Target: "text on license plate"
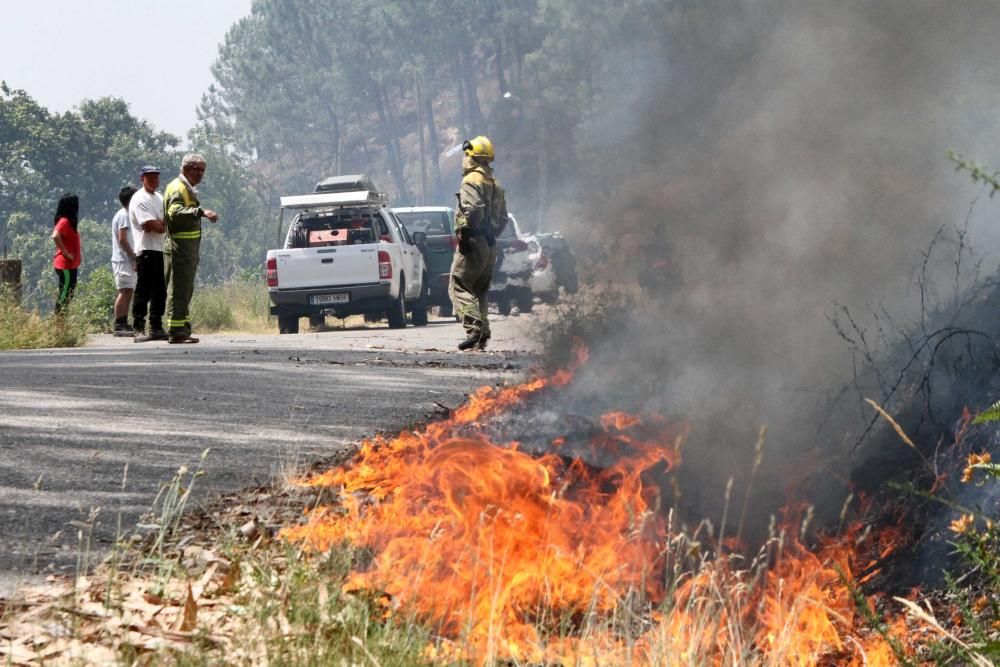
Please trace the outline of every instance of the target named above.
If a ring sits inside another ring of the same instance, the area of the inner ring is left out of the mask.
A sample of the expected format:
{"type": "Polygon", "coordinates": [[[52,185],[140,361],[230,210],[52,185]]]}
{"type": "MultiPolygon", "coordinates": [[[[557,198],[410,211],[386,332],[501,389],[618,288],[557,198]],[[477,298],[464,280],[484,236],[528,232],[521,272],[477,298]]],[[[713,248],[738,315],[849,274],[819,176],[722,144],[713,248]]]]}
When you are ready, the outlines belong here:
{"type": "Polygon", "coordinates": [[[349,302],[349,294],[344,293],[342,294],[330,294],[312,295],[310,298],[310,303],[314,305],[345,303],[349,302]]]}

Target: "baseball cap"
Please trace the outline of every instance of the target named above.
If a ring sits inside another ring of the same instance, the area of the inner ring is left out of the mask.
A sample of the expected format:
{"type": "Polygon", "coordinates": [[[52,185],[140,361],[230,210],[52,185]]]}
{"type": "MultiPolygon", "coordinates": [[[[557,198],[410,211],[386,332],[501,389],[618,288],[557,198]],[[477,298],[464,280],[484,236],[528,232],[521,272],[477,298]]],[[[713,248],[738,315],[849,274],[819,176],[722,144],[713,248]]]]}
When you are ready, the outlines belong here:
{"type": "Polygon", "coordinates": [[[140,177],[144,176],[144,175],[153,173],[158,174],[160,173],[160,170],[156,167],[152,165],[145,165],[140,169],[139,174],[140,177]]]}

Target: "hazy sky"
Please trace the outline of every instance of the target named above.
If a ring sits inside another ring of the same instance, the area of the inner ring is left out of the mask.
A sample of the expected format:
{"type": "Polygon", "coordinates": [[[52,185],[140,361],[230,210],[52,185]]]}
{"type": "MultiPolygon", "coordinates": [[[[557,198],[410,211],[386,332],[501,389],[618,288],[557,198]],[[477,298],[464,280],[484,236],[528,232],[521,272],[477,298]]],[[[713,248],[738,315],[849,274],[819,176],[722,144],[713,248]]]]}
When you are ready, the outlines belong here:
{"type": "Polygon", "coordinates": [[[196,105],[212,80],[209,68],[229,27],[250,11],[251,0],[33,0],[29,2],[4,2],[0,22],[0,78],[13,88],[23,89],[50,111],[66,112],[84,99],[114,96],[127,100],[134,115],[151,121],[156,127],[185,138],[186,132],[196,123],[196,105]]]}

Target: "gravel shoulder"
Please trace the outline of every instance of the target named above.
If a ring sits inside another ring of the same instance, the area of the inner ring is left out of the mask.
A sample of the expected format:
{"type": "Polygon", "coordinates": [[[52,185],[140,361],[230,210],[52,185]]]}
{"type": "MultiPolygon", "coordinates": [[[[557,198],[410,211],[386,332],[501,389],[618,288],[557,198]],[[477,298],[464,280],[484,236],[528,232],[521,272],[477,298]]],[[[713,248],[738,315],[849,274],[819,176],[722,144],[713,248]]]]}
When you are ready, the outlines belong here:
{"type": "Polygon", "coordinates": [[[452,321],[439,320],[424,328],[338,330],[289,336],[208,334],[199,345],[135,344],[130,339],[96,336],[83,348],[0,353],[0,557],[0,596],[8,595],[17,583],[47,573],[73,573],[82,554],[98,557],[150,507],[158,491],[182,466],[203,467],[194,504],[204,504],[224,493],[289,477],[316,460],[330,457],[377,432],[394,432],[461,403],[475,387],[512,381],[530,365],[533,352],[526,335],[533,316],[494,319],[490,352],[465,354],[452,351],[462,332],[452,321]]]}

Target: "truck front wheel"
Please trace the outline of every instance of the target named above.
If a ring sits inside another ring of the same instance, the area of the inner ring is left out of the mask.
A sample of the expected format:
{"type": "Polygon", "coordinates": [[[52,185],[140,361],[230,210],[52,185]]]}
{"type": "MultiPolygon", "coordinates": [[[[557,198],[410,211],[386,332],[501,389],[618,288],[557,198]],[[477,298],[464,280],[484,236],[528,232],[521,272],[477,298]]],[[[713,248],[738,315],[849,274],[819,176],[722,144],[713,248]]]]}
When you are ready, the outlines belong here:
{"type": "Polygon", "coordinates": [[[299,331],[299,317],[296,315],[278,315],[278,324],[279,334],[297,334],[299,331]]]}
{"type": "Polygon", "coordinates": [[[387,312],[387,317],[389,328],[394,329],[406,328],[406,313],[407,315],[405,296],[405,282],[401,277],[400,281],[398,297],[395,299],[387,312]]]}

